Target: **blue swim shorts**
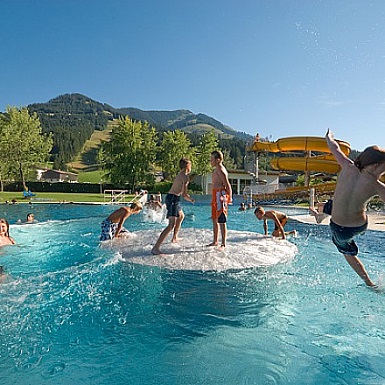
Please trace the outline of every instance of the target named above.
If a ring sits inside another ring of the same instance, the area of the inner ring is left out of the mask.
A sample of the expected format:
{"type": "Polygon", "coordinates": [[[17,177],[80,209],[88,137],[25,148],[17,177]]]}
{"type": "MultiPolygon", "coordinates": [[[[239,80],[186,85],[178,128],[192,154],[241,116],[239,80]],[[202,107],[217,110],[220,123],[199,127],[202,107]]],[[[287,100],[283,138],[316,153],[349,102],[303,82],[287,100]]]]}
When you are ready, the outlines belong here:
{"type": "Polygon", "coordinates": [[[330,222],[330,227],[332,234],[332,241],[336,246],[339,252],[347,255],[354,256],[358,255],[358,248],[356,244],[353,239],[356,236],[363,233],[367,230],[368,223],[358,227],[347,227],[338,225],[331,221],[330,222]]]}
{"type": "Polygon", "coordinates": [[[118,227],[118,223],[114,223],[107,219],[106,219],[102,222],[101,226],[101,230],[100,241],[104,241],[113,239],[116,233],[117,227],[118,227]]]}
{"type": "Polygon", "coordinates": [[[166,216],[167,218],[172,217],[179,217],[180,215],[181,208],[179,203],[180,201],[180,196],[174,195],[176,194],[172,194],[168,193],[166,197],[165,202],[167,210],[167,214],[166,216]]]}

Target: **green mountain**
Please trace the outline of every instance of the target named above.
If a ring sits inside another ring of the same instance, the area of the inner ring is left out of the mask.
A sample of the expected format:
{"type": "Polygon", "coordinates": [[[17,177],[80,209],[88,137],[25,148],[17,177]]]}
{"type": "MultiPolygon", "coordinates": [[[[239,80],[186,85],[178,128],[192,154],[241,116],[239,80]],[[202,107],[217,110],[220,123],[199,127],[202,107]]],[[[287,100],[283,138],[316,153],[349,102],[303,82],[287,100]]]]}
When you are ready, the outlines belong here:
{"type": "Polygon", "coordinates": [[[220,138],[237,138],[247,140],[252,138],[251,135],[237,131],[213,118],[202,113],[196,114],[188,110],[160,111],[144,111],[134,108],[121,108],[114,111],[119,115],[126,115],[135,120],[147,121],[151,125],[160,130],[167,131],[181,130],[187,133],[196,134],[202,134],[213,129],[218,134],[220,138]]]}
{"type": "Polygon", "coordinates": [[[192,135],[199,136],[211,130],[215,131],[220,139],[224,140],[233,139],[242,142],[249,140],[253,137],[245,133],[239,132],[204,114],[195,114],[188,110],[162,111],[144,111],[133,107],[117,109],[107,104],[98,102],[79,93],[61,95],[44,103],[29,104],[28,108],[30,112],[37,112],[44,132],[52,132],[54,140],[53,156],[56,168],[62,167],[73,159],[82,149],[86,140],[90,138],[94,130],[103,130],[107,127],[107,123],[121,116],[128,116],[134,120],[146,121],[160,131],[180,130],[192,135]]]}

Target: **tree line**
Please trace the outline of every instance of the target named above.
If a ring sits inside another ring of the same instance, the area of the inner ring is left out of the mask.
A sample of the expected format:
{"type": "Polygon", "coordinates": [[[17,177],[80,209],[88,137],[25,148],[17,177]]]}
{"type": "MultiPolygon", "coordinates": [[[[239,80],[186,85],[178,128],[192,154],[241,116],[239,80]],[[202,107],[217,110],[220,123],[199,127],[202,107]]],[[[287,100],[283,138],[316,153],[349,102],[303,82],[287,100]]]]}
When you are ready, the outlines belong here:
{"type": "Polygon", "coordinates": [[[2,158],[0,164],[0,183],[1,191],[3,191],[3,182],[6,180],[17,180],[22,182],[24,189],[27,189],[26,181],[30,178],[37,165],[47,161],[49,157],[53,142],[51,134],[44,134],[38,117],[36,113],[30,114],[27,108],[22,109],[7,107],[6,113],[0,115],[0,151],[2,158]]]}
{"type": "MultiPolygon", "coordinates": [[[[113,127],[110,141],[103,143],[98,155],[98,161],[101,168],[105,173],[105,180],[117,185],[128,185],[135,187],[140,184],[153,184],[155,171],[162,170],[167,180],[172,180],[179,171],[178,167],[179,161],[182,157],[186,157],[193,161],[193,173],[197,175],[205,175],[211,171],[210,160],[211,152],[220,148],[218,137],[213,130],[204,134],[199,138],[194,136],[194,144],[187,134],[180,130],[159,132],[146,122],[135,121],[126,116],[118,119],[117,125],[113,127]]],[[[8,107],[5,113],[0,115],[0,150],[2,154],[2,162],[0,162],[0,183],[11,180],[21,181],[27,190],[27,181],[35,179],[34,171],[52,157],[52,151],[55,146],[52,132],[44,134],[37,112],[29,113],[27,108],[8,107]]],[[[231,164],[230,152],[225,150],[226,159],[231,164]]],[[[62,140],[70,141],[70,136],[63,135],[62,140]]],[[[74,154],[77,149],[73,148],[74,154]]]]}
{"type": "Polygon", "coordinates": [[[103,143],[98,156],[100,166],[104,170],[106,178],[112,183],[118,185],[128,184],[133,188],[141,184],[153,184],[156,171],[161,169],[167,180],[172,180],[179,171],[179,160],[183,157],[187,157],[192,161],[193,167],[192,173],[198,175],[205,175],[211,171],[210,160],[211,152],[218,149],[219,142],[217,137],[213,131],[203,134],[198,142],[194,145],[185,132],[178,130],[158,133],[154,127],[150,126],[147,122],[135,121],[126,116],[119,118],[118,123],[112,130],[110,141],[103,143]]]}

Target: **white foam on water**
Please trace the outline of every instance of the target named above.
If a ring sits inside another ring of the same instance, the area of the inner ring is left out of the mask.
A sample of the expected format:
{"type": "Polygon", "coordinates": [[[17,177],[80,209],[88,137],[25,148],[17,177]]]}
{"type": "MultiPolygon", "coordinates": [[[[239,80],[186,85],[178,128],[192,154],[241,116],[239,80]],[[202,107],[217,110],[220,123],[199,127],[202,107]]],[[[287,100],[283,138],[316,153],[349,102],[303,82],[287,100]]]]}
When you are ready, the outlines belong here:
{"type": "Polygon", "coordinates": [[[164,204],[162,207],[163,208],[158,210],[154,210],[145,206],[142,212],[143,218],[145,222],[151,222],[162,223],[166,218],[166,208],[164,204]]]}
{"type": "Polygon", "coordinates": [[[228,232],[226,251],[220,251],[218,247],[206,247],[212,240],[212,230],[198,229],[184,229],[180,232],[181,242],[171,244],[169,236],[161,248],[163,255],[152,255],[151,250],[160,234],[152,230],[136,231],[136,237],[127,238],[109,242],[109,247],[118,252],[123,261],[175,270],[221,271],[230,270],[236,270],[255,267],[270,266],[291,261],[298,251],[296,246],[288,241],[250,232],[232,231],[228,232]]]}

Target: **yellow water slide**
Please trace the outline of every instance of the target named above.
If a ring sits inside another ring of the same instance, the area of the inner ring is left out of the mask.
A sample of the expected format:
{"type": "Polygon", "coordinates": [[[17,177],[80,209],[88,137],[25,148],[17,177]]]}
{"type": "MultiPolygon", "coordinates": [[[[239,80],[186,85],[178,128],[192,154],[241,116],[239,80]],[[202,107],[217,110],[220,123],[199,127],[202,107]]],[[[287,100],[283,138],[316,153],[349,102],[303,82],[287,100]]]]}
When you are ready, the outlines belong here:
{"type": "MultiPolygon", "coordinates": [[[[304,137],[293,137],[281,138],[274,142],[267,142],[255,141],[251,147],[251,151],[258,152],[266,151],[275,153],[280,152],[284,153],[288,152],[305,151],[304,157],[282,157],[273,159],[271,162],[272,167],[278,170],[303,171],[314,171],[332,173],[338,172],[340,168],[333,155],[331,154],[324,137],[304,137]],[[324,154],[314,156],[311,152],[323,153],[324,154]]],[[[348,156],[350,153],[350,144],[341,140],[337,140],[342,151],[348,156]]]]}

